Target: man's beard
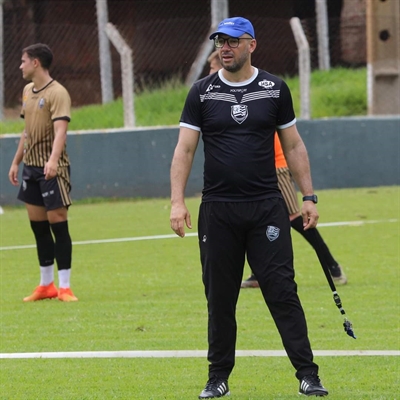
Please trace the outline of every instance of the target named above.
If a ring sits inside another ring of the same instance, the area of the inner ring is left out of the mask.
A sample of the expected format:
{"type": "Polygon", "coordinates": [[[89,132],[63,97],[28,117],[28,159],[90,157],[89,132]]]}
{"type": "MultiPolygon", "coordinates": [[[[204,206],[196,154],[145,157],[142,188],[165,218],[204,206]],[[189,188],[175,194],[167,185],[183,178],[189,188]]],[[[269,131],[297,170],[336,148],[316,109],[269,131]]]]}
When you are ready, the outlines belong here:
{"type": "Polygon", "coordinates": [[[221,61],[221,63],[223,66],[226,71],[234,73],[237,72],[242,69],[242,68],[245,64],[246,63],[248,58],[248,54],[242,54],[240,58],[238,60],[227,66],[224,62],[222,58],[221,61]]]}

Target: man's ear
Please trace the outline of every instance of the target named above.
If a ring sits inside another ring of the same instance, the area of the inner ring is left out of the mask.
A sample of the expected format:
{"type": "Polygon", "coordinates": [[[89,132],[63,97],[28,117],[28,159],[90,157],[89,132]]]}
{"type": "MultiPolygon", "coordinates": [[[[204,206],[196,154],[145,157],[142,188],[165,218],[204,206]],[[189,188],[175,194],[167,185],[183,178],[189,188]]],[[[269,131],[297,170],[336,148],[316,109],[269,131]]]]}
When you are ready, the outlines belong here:
{"type": "Polygon", "coordinates": [[[253,39],[250,44],[250,53],[254,52],[254,51],[256,48],[257,44],[256,39],[253,39]]]}

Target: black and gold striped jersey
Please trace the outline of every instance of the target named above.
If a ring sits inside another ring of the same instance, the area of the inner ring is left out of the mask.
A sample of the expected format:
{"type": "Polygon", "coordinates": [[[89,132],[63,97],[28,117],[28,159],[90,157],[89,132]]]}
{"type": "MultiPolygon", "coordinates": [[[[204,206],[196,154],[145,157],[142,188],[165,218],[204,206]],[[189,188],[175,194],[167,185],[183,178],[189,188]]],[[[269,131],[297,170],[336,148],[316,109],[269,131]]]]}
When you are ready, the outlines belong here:
{"type": "MultiPolygon", "coordinates": [[[[21,116],[25,121],[24,153],[23,160],[26,165],[44,167],[51,154],[53,144],[55,135],[53,122],[57,120],[63,120],[70,121],[71,100],[67,90],[60,84],[53,79],[51,82],[39,91],[34,91],[34,85],[32,82],[26,85],[23,91],[23,100],[21,116]]],[[[58,162],[58,166],[69,166],[69,160],[65,145],[58,162]]]]}

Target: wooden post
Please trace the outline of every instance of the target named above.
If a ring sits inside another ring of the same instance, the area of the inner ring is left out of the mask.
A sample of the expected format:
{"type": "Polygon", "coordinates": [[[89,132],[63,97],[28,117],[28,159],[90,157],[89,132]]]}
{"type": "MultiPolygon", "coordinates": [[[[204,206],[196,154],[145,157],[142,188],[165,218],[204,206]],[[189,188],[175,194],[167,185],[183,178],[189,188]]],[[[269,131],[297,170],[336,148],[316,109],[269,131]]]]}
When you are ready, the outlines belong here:
{"type": "Polygon", "coordinates": [[[368,99],[368,115],[377,115],[381,114],[392,115],[400,114],[400,4],[399,0],[367,0],[367,24],[367,77],[368,99]]]}

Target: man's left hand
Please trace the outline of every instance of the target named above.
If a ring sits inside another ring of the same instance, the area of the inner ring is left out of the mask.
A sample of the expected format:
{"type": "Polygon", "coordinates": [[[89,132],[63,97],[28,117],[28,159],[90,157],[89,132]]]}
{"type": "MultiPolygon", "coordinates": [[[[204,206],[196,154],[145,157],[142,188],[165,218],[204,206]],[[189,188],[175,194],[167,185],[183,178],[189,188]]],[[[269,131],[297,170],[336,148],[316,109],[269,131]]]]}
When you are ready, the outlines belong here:
{"type": "Polygon", "coordinates": [[[303,226],[304,230],[305,230],[316,227],[318,222],[319,216],[317,209],[315,205],[312,201],[304,201],[303,204],[302,208],[303,226]]]}
{"type": "Polygon", "coordinates": [[[44,170],[45,179],[48,180],[49,180],[57,176],[57,169],[58,163],[54,162],[53,163],[50,159],[45,165],[44,170]]]}

